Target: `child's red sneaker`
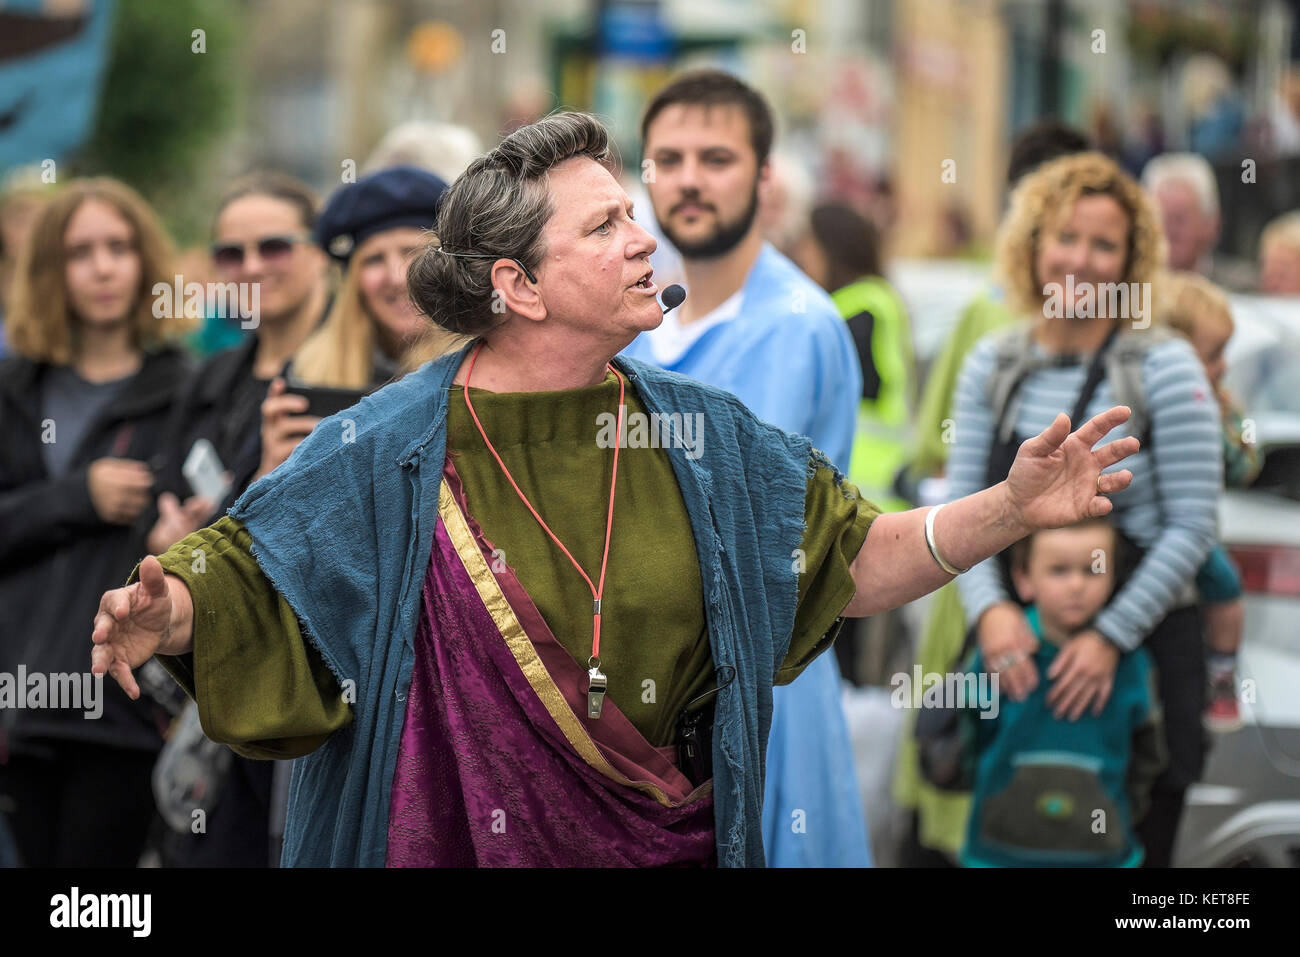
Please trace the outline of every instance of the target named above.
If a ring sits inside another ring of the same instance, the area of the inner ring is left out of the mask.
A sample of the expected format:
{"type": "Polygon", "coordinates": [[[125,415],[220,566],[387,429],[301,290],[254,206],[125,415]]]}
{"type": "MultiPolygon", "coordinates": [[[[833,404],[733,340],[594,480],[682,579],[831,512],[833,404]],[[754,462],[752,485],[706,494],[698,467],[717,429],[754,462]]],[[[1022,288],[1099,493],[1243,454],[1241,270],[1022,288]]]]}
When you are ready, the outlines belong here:
{"type": "Polygon", "coordinates": [[[1239,730],[1243,725],[1236,693],[1236,685],[1235,674],[1230,671],[1225,674],[1216,676],[1211,682],[1210,693],[1203,719],[1204,726],[1211,732],[1224,733],[1239,730]]]}

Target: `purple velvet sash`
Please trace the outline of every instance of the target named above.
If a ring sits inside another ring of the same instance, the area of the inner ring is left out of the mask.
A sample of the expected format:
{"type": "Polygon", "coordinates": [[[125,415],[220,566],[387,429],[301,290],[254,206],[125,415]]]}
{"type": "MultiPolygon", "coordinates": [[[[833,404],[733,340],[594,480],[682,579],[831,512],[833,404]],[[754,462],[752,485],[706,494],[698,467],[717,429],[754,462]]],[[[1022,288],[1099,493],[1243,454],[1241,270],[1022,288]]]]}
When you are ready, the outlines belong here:
{"type": "Polygon", "coordinates": [[[716,862],[711,781],[695,789],[669,759],[670,750],[652,747],[608,697],[600,720],[586,719],[586,672],[557,641],[511,569],[493,558],[493,548],[468,513],[460,482],[448,458],[430,566],[423,591],[412,679],[392,788],[387,861],[391,866],[708,866],[716,862]]]}

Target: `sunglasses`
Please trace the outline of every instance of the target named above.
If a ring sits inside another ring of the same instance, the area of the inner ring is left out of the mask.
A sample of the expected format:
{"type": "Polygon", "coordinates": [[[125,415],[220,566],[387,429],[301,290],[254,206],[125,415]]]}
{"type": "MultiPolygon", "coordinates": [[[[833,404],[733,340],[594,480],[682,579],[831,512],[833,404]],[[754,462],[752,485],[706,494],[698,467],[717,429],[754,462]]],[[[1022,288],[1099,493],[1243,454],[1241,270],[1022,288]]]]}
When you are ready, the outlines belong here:
{"type": "Polygon", "coordinates": [[[216,266],[226,269],[235,269],[243,266],[248,246],[256,246],[259,258],[265,262],[272,264],[282,263],[289,258],[295,245],[309,241],[308,237],[300,235],[275,235],[262,238],[253,243],[244,244],[236,243],[214,243],[211,247],[211,256],[216,266]]]}

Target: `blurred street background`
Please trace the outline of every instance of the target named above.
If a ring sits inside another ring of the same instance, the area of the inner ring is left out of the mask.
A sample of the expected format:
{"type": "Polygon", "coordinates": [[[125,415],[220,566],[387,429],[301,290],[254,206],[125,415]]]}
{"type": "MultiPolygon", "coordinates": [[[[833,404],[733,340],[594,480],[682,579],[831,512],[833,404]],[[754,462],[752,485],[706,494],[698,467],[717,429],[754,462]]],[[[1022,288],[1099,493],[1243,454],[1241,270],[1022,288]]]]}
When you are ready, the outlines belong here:
{"type": "MultiPolygon", "coordinates": [[[[641,171],[640,117],[653,94],[682,70],[710,65],[735,74],[762,92],[777,115],[773,190],[764,196],[762,219],[768,241],[788,254],[808,229],[808,211],[821,202],[847,205],[873,224],[880,238],[882,270],[905,304],[916,361],[913,399],[964,308],[989,285],[995,235],[1007,209],[1009,152],[1017,133],[1047,118],[1069,125],[1136,178],[1162,153],[1197,154],[1209,164],[1218,191],[1218,238],[1200,256],[1229,295],[1237,327],[1227,351],[1227,381],[1258,429],[1268,487],[1227,493],[1220,512],[1221,538],[1242,569],[1247,612],[1240,674],[1260,683],[1259,702],[1243,702],[1244,728],[1219,738],[1202,782],[1190,791],[1176,863],[1300,865],[1300,588],[1300,282],[1292,221],[1289,275],[1263,283],[1260,239],[1266,225],[1300,206],[1300,0],[226,0],[0,0],[0,292],[15,270],[14,244],[35,215],[42,186],[107,175],[133,186],[155,210],[180,249],[185,280],[217,278],[209,248],[218,201],[232,181],[254,169],[290,173],[325,197],[374,169],[408,162],[452,182],[471,160],[517,128],[558,110],[594,111],[614,132],[626,187],[652,220],[641,171]]],[[[928,607],[923,600],[878,625],[860,655],[843,657],[845,700],[875,861],[892,865],[907,824],[889,791],[904,714],[889,705],[889,676],[911,667],[928,607]]],[[[240,339],[229,327],[187,343],[200,359],[240,339]]],[[[653,261],[664,287],[680,265],[665,242],[653,261]]]]}
{"type": "Polygon", "coordinates": [[[1193,150],[1215,163],[1225,213],[1220,253],[1250,261],[1263,223],[1300,203],[1300,45],[1295,3],[1285,0],[1088,0],[604,0],[44,0],[5,0],[0,15],[0,169],[57,160],[61,176],[109,172],[144,192],[182,241],[202,241],[213,201],[228,179],[250,168],[281,168],[326,191],[338,183],[345,160],[360,166],[387,131],[413,120],[465,125],[490,147],[500,136],[559,107],[595,111],[613,126],[624,158],[638,160],[637,119],[649,96],[676,70],[707,63],[738,73],[763,90],[779,114],[778,152],[795,166],[790,176],[820,197],[851,201],[873,212],[887,230],[890,254],[903,257],[977,257],[987,249],[1001,212],[1006,154],[1013,132],[1048,115],[1085,130],[1135,174],[1160,151],[1193,150]],[[955,162],[956,181],[938,190],[935,172],[946,159],[955,162]],[[1255,184],[1240,182],[1244,156],[1258,164],[1255,184]]]}

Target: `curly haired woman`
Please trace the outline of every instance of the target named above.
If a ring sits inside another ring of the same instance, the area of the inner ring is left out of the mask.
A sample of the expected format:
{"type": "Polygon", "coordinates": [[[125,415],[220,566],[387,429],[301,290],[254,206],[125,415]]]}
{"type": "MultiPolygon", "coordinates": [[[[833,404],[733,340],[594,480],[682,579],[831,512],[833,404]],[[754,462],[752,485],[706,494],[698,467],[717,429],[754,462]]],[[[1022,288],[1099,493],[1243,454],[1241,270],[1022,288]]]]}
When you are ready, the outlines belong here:
{"type": "Polygon", "coordinates": [[[998,236],[997,260],[1011,307],[1027,321],[1007,332],[981,340],[965,361],[956,396],[956,442],[950,461],[951,494],[959,496],[1001,479],[1019,444],[1064,410],[1075,421],[1120,402],[1135,407],[1124,431],[1142,440],[1142,450],[1130,460],[1135,482],[1115,499],[1114,521],[1127,538],[1133,567],[1120,568],[1120,587],[1090,627],[1065,645],[1048,674],[1039,675],[1032,659],[1037,643],[997,560],[985,561],[958,580],[968,625],[975,627],[982,656],[999,672],[1002,687],[1017,701],[1028,696],[1042,679],[1052,683],[1047,699],[1056,716],[1074,719],[1090,708],[1098,714],[1108,700],[1119,656],[1143,645],[1156,661],[1170,763],[1155,785],[1150,811],[1138,830],[1151,866],[1168,865],[1186,788],[1200,776],[1205,748],[1200,716],[1204,706],[1205,661],[1193,578],[1215,540],[1215,504],[1223,468],[1216,404],[1197,354],[1186,341],[1150,324],[1152,283],[1165,245],[1153,207],[1134,180],[1100,153],[1081,153],[1050,162],[1021,183],[998,236]]]}

